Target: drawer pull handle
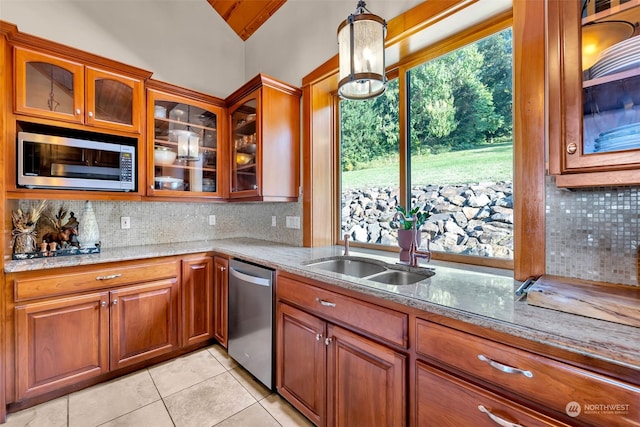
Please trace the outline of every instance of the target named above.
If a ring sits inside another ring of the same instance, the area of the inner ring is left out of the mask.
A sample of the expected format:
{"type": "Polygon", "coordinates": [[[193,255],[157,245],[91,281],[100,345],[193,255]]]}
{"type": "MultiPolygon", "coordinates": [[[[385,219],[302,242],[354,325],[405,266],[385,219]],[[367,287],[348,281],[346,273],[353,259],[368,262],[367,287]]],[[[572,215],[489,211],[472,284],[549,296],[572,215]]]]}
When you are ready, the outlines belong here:
{"type": "Polygon", "coordinates": [[[329,307],[336,307],[336,303],[334,303],[320,299],[321,298],[316,298],[316,301],[320,303],[322,306],[329,307]]]}
{"type": "Polygon", "coordinates": [[[533,378],[533,373],[527,370],[523,370],[502,364],[491,359],[481,354],[476,357],[480,360],[487,363],[494,368],[508,374],[521,374],[528,378],[533,378]]]}
{"type": "Polygon", "coordinates": [[[102,276],[98,276],[97,275],[96,280],[107,280],[114,279],[120,277],[121,277],[122,274],[114,274],[112,275],[102,276]]]}
{"type": "Polygon", "coordinates": [[[520,424],[512,423],[503,419],[503,418],[499,417],[486,408],[482,405],[478,405],[478,410],[483,413],[484,413],[495,423],[503,427],[522,427],[520,424]]]}

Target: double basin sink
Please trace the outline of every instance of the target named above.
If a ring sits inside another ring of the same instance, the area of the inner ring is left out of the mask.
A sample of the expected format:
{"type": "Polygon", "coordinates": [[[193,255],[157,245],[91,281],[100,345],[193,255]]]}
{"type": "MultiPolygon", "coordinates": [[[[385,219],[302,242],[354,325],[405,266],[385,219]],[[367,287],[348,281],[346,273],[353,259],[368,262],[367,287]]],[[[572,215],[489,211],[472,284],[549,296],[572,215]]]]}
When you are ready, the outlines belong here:
{"type": "Polygon", "coordinates": [[[306,266],[354,277],[365,279],[384,284],[397,285],[409,285],[426,279],[434,275],[433,269],[416,267],[411,267],[407,265],[397,264],[391,264],[381,261],[363,257],[351,256],[335,256],[309,261],[305,263],[306,266]]]}

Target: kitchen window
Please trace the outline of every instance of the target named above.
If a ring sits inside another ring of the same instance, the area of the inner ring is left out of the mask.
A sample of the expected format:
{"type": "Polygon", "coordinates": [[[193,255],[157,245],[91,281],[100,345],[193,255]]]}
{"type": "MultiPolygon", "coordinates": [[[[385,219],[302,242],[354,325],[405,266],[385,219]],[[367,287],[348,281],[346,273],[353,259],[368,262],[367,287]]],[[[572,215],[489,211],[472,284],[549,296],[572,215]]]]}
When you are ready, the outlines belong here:
{"type": "Polygon", "coordinates": [[[410,63],[400,65],[397,78],[390,80],[387,91],[379,97],[368,101],[339,100],[339,156],[340,238],[347,234],[354,242],[369,246],[397,248],[397,231],[391,221],[397,206],[418,207],[431,215],[423,227],[423,237],[429,235],[434,258],[448,259],[450,255],[466,257],[465,262],[502,266],[513,263],[513,148],[512,29],[506,28],[481,38],[472,33],[447,53],[426,51],[410,63]],[[406,131],[400,131],[402,116],[406,131]]]}

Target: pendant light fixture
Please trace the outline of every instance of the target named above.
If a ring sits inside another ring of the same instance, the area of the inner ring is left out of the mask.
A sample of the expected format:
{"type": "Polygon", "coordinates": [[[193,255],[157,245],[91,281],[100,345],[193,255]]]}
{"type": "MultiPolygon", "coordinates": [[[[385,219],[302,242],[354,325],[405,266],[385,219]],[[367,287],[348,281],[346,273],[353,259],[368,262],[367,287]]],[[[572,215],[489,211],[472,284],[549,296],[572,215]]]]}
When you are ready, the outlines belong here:
{"type": "Polygon", "coordinates": [[[339,25],[337,33],[339,48],[339,85],[338,94],[343,98],[355,100],[361,100],[373,98],[383,93],[386,87],[384,41],[386,36],[386,21],[380,17],[369,12],[364,1],[359,0],[355,12],[339,25]]]}

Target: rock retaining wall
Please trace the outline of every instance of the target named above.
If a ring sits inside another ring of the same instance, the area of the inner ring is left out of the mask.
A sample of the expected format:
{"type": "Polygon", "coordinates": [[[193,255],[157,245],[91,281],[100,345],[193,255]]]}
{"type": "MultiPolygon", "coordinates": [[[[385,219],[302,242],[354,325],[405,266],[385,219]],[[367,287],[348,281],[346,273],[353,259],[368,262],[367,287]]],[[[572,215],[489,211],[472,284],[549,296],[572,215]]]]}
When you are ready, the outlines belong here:
{"type": "MultiPolygon", "coordinates": [[[[422,227],[423,235],[429,233],[431,240],[431,250],[470,255],[513,259],[513,199],[511,182],[498,182],[463,185],[427,186],[413,187],[412,192],[412,207],[419,206],[432,215],[422,227]]],[[[352,240],[359,242],[374,243],[393,246],[397,245],[397,231],[392,221],[399,202],[399,195],[397,189],[372,187],[364,189],[347,190],[342,193],[342,234],[349,234],[352,240]]]]}

